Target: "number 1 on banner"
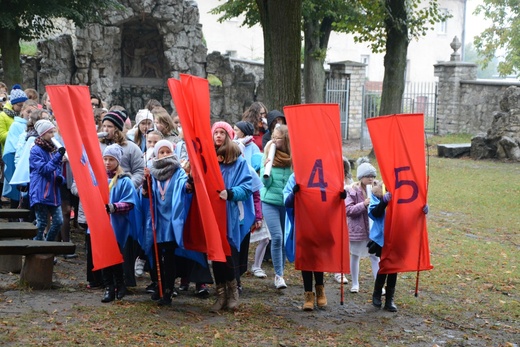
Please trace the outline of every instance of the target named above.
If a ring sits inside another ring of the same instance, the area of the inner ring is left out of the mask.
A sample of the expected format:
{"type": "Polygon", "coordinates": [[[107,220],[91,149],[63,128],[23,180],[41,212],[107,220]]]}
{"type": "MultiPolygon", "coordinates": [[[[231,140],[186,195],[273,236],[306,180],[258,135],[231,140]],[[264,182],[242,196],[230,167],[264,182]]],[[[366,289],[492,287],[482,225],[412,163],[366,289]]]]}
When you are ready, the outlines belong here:
{"type": "Polygon", "coordinates": [[[311,173],[309,179],[307,187],[312,188],[317,187],[315,188],[320,188],[321,192],[321,199],[324,203],[326,200],[326,193],[325,189],[328,185],[324,180],[322,159],[317,159],[314,165],[311,173]],[[316,178],[317,178],[317,182],[315,182],[316,178]],[[316,176],[317,173],[317,177],[316,176]]]}

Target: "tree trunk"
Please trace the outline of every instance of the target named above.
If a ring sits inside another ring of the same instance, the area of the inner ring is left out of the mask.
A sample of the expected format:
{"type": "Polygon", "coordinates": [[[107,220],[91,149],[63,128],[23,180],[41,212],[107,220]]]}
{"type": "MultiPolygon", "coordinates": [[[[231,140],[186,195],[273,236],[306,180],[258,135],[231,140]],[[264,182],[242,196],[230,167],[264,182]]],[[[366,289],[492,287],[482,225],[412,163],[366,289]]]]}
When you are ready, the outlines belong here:
{"type": "Polygon", "coordinates": [[[263,32],[264,42],[264,74],[267,108],[282,110],[284,106],[297,104],[301,104],[301,14],[301,0],[287,0],[281,1],[257,0],[263,32]]]}
{"type": "Polygon", "coordinates": [[[6,83],[9,89],[16,83],[22,83],[22,75],[20,59],[20,38],[16,30],[5,30],[5,28],[0,36],[0,48],[2,55],[2,64],[4,72],[4,83],[6,83]]]}
{"type": "Polygon", "coordinates": [[[402,99],[405,86],[405,76],[407,52],[409,41],[408,36],[406,4],[406,0],[386,0],[386,7],[389,13],[385,19],[386,31],[386,52],[384,58],[384,64],[385,70],[381,100],[380,115],[387,115],[401,113],[402,99]]]}
{"type": "Polygon", "coordinates": [[[321,103],[325,102],[325,90],[324,86],[326,77],[325,70],[323,66],[325,60],[329,37],[332,29],[331,22],[333,21],[329,18],[324,18],[320,26],[319,20],[311,18],[304,18],[304,71],[304,76],[303,80],[305,100],[306,103],[321,103]]]}

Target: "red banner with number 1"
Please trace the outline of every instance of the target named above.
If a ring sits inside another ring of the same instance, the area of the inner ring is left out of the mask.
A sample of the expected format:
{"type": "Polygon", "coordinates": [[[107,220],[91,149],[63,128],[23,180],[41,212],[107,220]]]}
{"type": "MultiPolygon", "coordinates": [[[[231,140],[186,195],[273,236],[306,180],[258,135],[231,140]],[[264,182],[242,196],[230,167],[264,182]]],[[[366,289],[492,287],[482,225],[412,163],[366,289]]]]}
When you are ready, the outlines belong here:
{"type": "Polygon", "coordinates": [[[295,238],[296,242],[295,257],[295,268],[300,270],[313,271],[350,273],[349,261],[348,234],[346,219],[345,202],[340,198],[340,194],[344,189],[344,173],[342,157],[342,143],[340,133],[340,119],[339,106],[335,104],[310,104],[284,107],[284,113],[288,124],[294,171],[296,182],[301,187],[295,198],[295,238]]]}

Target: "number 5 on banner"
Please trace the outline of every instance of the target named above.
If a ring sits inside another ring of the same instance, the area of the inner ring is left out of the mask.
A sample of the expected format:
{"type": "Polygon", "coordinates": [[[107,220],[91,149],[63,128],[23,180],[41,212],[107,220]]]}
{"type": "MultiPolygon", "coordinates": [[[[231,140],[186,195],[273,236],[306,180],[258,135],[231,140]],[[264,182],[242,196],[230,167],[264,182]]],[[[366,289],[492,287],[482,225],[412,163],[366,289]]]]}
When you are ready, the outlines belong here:
{"type": "Polygon", "coordinates": [[[320,188],[321,192],[321,198],[322,202],[326,202],[326,193],[325,188],[329,185],[324,181],[323,170],[323,166],[322,161],[321,159],[317,159],[314,165],[311,173],[309,179],[307,186],[309,188],[320,188]],[[317,182],[315,182],[316,176],[316,172],[317,174],[317,182]]]}
{"type": "Polygon", "coordinates": [[[395,175],[396,179],[395,184],[395,189],[397,189],[403,186],[409,186],[412,188],[412,192],[411,196],[407,199],[398,199],[397,203],[399,204],[404,203],[410,203],[417,199],[418,195],[418,187],[416,182],[412,180],[399,180],[398,174],[402,171],[408,171],[410,170],[410,166],[406,166],[404,167],[394,168],[395,175]]]}

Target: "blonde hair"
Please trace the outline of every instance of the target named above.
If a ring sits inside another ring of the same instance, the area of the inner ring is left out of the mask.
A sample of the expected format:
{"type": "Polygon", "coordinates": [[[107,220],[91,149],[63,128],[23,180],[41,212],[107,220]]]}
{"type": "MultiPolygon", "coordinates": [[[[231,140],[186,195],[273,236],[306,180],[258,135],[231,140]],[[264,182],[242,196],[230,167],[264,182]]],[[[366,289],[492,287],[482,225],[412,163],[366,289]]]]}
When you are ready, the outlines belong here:
{"type": "Polygon", "coordinates": [[[275,132],[279,132],[283,141],[283,147],[276,149],[291,155],[291,151],[289,138],[288,129],[287,125],[280,125],[274,128],[272,135],[273,133],[273,136],[275,132]]]}
{"type": "Polygon", "coordinates": [[[151,110],[151,112],[154,116],[154,119],[165,127],[165,128],[164,132],[162,132],[164,136],[175,135],[173,132],[174,128],[174,125],[172,119],[167,111],[162,107],[156,107],[151,110]]]}

